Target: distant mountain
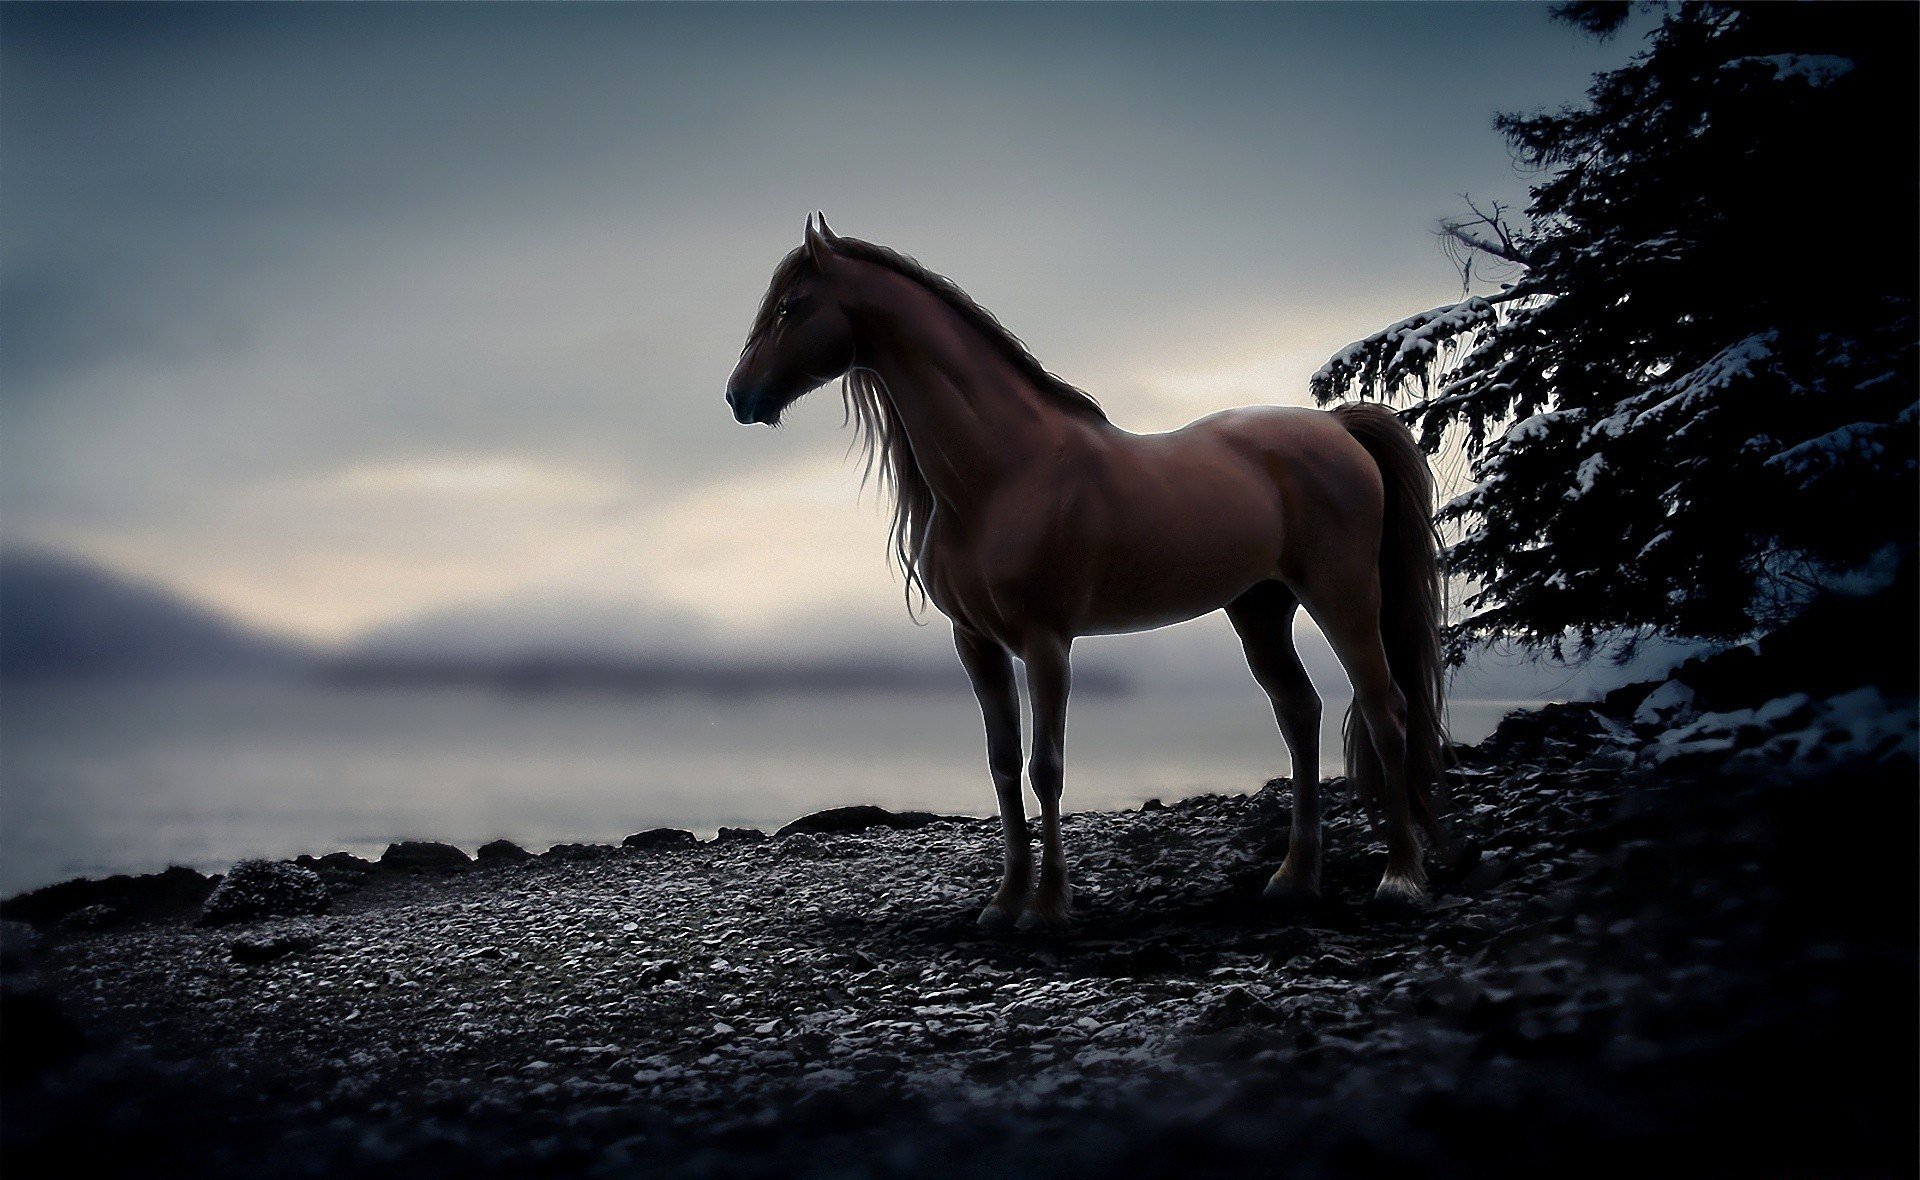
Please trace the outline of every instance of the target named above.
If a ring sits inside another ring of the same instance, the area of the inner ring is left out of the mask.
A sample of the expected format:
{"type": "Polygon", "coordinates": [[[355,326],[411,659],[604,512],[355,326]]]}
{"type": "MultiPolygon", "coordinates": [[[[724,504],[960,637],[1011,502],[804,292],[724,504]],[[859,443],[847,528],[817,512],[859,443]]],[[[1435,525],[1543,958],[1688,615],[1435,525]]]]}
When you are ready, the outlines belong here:
{"type": "Polygon", "coordinates": [[[17,679],[145,677],[285,673],[306,667],[311,653],[294,642],[257,633],[171,590],[111,572],[78,559],[38,551],[10,550],[0,553],[0,677],[17,679]]]}
{"type": "MultiPolygon", "coordinates": [[[[890,627],[856,615],[801,616],[775,634],[725,634],[694,616],[630,598],[589,598],[531,592],[505,598],[456,604],[375,628],[325,665],[324,679],[337,685],[484,686],[519,692],[594,691],[647,694],[689,692],[728,696],[776,692],[965,691],[967,684],[945,628],[915,628],[893,619],[890,627]]],[[[1130,689],[1132,678],[1096,660],[1076,668],[1075,688],[1088,693],[1122,693],[1130,689]]]]}
{"type": "MultiPolygon", "coordinates": [[[[525,693],[564,691],[611,692],[634,694],[693,693],[720,696],[747,696],[766,693],[815,693],[964,691],[967,683],[956,661],[934,662],[876,658],[837,658],[815,657],[747,659],[633,655],[600,659],[572,656],[442,659],[395,656],[356,656],[329,662],[322,674],[326,682],[342,686],[485,687],[525,693]]],[[[1076,672],[1074,686],[1082,694],[1117,695],[1130,691],[1128,678],[1108,668],[1095,667],[1076,672]]]]}
{"type": "MultiPolygon", "coordinates": [[[[555,599],[536,595],[454,606],[378,628],[340,652],[324,653],[252,630],[172,590],[105,570],[78,559],[38,551],[0,550],[0,675],[9,680],[203,675],[316,674],[335,685],[488,686],[514,691],[706,692],[726,695],[761,692],[945,690],[965,685],[943,627],[886,627],[859,616],[799,618],[779,636],[724,636],[691,617],[632,602],[555,599]]],[[[1076,647],[1075,689],[1084,692],[1183,691],[1225,686],[1251,691],[1237,641],[1224,621],[1216,618],[1139,636],[1091,638],[1076,647]]],[[[1680,645],[1652,645],[1631,665],[1573,668],[1478,652],[1451,686],[1459,699],[1514,700],[1595,696],[1611,686],[1657,673],[1694,651],[1680,645]]],[[[1301,633],[1300,654],[1331,705],[1344,696],[1344,675],[1318,632],[1301,633]]]]}
{"type": "Polygon", "coordinates": [[[726,643],[698,618],[629,599],[601,599],[530,592],[498,598],[454,603],[376,626],[350,643],[340,658],[351,663],[444,665],[499,664],[535,660],[613,661],[712,658],[722,653],[738,656],[750,653],[727,650],[726,643]]]}
{"type": "MultiPolygon", "coordinates": [[[[453,604],[371,630],[328,665],[329,680],[352,684],[492,684],[527,690],[563,687],[645,692],[900,689],[964,685],[947,630],[936,617],[928,627],[841,610],[796,617],[777,631],[726,634],[695,617],[640,600],[529,592],[503,598],[453,604]]],[[[1254,692],[1238,640],[1224,618],[1217,615],[1138,635],[1084,637],[1075,646],[1075,691],[1254,692]]],[[[1698,650],[1697,646],[1652,642],[1626,666],[1599,660],[1575,667],[1511,652],[1478,650],[1452,678],[1449,694],[1461,700],[1520,700],[1592,698],[1615,686],[1656,675],[1698,650]]],[[[1297,633],[1300,656],[1329,705],[1345,708],[1346,676],[1319,631],[1303,626],[1297,633]]]]}

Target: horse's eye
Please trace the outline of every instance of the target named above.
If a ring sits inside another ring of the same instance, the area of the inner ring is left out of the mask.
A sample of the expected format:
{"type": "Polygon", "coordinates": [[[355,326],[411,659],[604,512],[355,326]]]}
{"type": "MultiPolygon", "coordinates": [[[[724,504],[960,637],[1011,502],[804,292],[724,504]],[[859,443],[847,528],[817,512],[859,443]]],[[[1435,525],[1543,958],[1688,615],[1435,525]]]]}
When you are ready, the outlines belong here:
{"type": "Polygon", "coordinates": [[[777,304],[776,311],[776,318],[783,318],[787,315],[790,309],[789,300],[783,299],[777,304]]]}

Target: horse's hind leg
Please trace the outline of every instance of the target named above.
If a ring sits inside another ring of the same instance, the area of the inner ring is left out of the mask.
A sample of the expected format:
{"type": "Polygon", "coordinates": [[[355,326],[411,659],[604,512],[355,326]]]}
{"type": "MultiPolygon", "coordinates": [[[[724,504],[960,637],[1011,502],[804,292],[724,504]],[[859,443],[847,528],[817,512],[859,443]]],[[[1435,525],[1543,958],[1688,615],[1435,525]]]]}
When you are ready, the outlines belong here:
{"type": "Polygon", "coordinates": [[[1291,629],[1299,602],[1291,590],[1278,581],[1262,582],[1227,605],[1226,612],[1240,639],[1254,679],[1268,695],[1291,756],[1293,804],[1287,856],[1265,889],[1268,900],[1285,905],[1311,902],[1320,896],[1322,833],[1319,793],[1319,754],[1322,702],[1295,650],[1291,629]]]}
{"type": "Polygon", "coordinates": [[[1374,896],[1382,902],[1413,904],[1424,900],[1426,877],[1406,773],[1406,697],[1392,679],[1380,631],[1380,595],[1378,573],[1371,566],[1362,573],[1336,581],[1322,574],[1300,592],[1303,602],[1327,636],[1348,675],[1355,691],[1355,708],[1378,762],[1379,798],[1388,849],[1388,865],[1374,896]]]}
{"type": "Polygon", "coordinates": [[[997,797],[1004,838],[1004,865],[1001,883],[977,919],[982,926],[1008,926],[1016,921],[1026,903],[1032,877],[1031,852],[1020,777],[1022,755],[1018,695],[1010,654],[996,642],[955,627],[955,645],[980,703],[986,732],[989,767],[997,797]]]}

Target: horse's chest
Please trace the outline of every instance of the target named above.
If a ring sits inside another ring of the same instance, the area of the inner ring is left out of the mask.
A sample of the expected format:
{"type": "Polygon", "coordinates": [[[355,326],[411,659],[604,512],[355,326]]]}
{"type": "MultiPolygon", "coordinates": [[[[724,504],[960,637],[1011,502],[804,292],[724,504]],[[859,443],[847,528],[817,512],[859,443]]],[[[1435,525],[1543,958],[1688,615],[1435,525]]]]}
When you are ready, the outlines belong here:
{"type": "Polygon", "coordinates": [[[1066,588],[1066,580],[1048,567],[1046,546],[1033,528],[1015,524],[996,529],[964,526],[935,518],[930,528],[921,571],[933,604],[957,623],[979,633],[1013,645],[1034,624],[1058,614],[1056,599],[1066,588]]]}
{"type": "Polygon", "coordinates": [[[977,632],[998,636],[1003,629],[988,581],[975,554],[936,533],[931,535],[923,557],[922,576],[933,604],[955,622],[977,632]]]}

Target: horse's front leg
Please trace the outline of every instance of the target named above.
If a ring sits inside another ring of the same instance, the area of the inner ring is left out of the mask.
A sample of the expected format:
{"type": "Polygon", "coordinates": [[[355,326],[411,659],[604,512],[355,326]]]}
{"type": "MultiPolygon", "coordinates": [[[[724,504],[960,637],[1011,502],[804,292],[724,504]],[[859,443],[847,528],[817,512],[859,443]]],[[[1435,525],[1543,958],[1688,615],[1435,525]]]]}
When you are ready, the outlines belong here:
{"type": "Polygon", "coordinates": [[[996,792],[1003,831],[1005,854],[1002,881],[977,920],[982,926],[1003,927],[1013,924],[1025,907],[1032,879],[1031,851],[1020,780],[1022,754],[1017,691],[1010,653],[997,643],[957,627],[954,632],[956,647],[981,706],[986,733],[989,766],[996,792]]]}
{"type": "Polygon", "coordinates": [[[1060,828],[1060,807],[1063,788],[1065,723],[1070,686],[1069,639],[1050,637],[1029,643],[1024,653],[1032,711],[1033,748],[1029,765],[1030,782],[1041,807],[1042,860],[1039,881],[1031,904],[1021,918],[1021,926],[1064,927],[1070,911],[1071,898],[1060,828]]]}

